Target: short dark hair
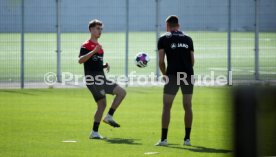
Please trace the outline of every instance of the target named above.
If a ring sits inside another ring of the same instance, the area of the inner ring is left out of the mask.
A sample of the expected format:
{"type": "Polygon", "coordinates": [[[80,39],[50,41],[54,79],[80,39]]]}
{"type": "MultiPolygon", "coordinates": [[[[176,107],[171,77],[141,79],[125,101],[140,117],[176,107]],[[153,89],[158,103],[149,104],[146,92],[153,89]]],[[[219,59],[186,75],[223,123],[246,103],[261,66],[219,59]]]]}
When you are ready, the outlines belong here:
{"type": "Polygon", "coordinates": [[[174,27],[179,26],[178,19],[179,18],[175,15],[171,15],[167,17],[166,22],[170,27],[174,27]]]}
{"type": "Polygon", "coordinates": [[[88,26],[89,29],[96,26],[97,25],[102,26],[103,25],[102,21],[101,21],[97,19],[94,19],[90,21],[89,24],[89,28],[88,26]]]}

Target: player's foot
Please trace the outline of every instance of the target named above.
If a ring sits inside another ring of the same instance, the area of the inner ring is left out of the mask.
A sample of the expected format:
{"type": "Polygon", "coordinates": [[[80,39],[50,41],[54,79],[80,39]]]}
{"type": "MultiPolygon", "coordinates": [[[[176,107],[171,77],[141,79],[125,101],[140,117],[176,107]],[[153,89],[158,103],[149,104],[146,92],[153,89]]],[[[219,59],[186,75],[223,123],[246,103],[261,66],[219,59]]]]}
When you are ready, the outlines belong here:
{"type": "Polygon", "coordinates": [[[98,133],[99,132],[92,131],[89,137],[91,139],[103,139],[105,138],[98,133]]]}
{"type": "Polygon", "coordinates": [[[155,146],[167,146],[168,145],[167,140],[166,138],[165,140],[161,141],[161,140],[156,143],[155,146]]]}
{"type": "Polygon", "coordinates": [[[103,119],[103,123],[104,122],[110,125],[111,126],[116,127],[120,127],[120,126],[114,119],[113,121],[113,117],[111,115],[107,114],[105,118],[103,119]]]}
{"type": "Polygon", "coordinates": [[[186,139],[185,141],[184,139],[184,144],[182,145],[191,146],[191,144],[190,139],[186,139]]]}

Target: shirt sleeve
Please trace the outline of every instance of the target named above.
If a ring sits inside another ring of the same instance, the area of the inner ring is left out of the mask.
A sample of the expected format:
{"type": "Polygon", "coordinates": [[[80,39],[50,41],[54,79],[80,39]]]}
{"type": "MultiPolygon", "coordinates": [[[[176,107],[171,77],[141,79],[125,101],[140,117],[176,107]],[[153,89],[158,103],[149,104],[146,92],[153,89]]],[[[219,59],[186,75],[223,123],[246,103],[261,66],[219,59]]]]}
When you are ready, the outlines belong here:
{"type": "Polygon", "coordinates": [[[83,47],[81,47],[79,55],[79,57],[84,55],[90,52],[90,51],[83,47]]]}
{"type": "Polygon", "coordinates": [[[166,48],[164,46],[163,38],[161,36],[158,41],[158,42],[157,46],[158,50],[166,48]]]}

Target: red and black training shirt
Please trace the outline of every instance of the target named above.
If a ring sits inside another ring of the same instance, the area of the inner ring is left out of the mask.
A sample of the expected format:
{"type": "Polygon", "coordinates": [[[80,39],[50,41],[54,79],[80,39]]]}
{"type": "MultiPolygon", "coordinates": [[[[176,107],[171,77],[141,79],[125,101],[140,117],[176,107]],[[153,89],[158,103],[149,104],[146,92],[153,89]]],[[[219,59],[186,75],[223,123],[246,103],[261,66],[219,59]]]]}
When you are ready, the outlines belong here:
{"type": "MultiPolygon", "coordinates": [[[[103,49],[101,49],[98,51],[99,52],[95,54],[84,63],[84,70],[85,74],[93,72],[103,72],[103,57],[104,53],[103,49]]],[[[98,43],[96,43],[90,40],[87,40],[87,41],[83,43],[80,50],[79,57],[84,55],[90,52],[95,49],[96,46],[100,44],[98,43]]]]}

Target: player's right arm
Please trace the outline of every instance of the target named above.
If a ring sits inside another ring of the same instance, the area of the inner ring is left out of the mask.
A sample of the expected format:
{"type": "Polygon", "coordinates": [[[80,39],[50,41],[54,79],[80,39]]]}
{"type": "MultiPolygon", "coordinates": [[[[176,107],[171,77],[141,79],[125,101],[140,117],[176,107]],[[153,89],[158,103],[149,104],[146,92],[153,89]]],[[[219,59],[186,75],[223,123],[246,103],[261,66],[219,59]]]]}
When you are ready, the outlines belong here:
{"type": "Polygon", "coordinates": [[[164,59],[165,59],[165,53],[164,49],[160,49],[158,50],[159,54],[159,66],[160,70],[163,75],[166,75],[166,67],[164,59]]]}
{"type": "Polygon", "coordinates": [[[164,37],[160,37],[158,41],[157,45],[159,56],[159,66],[160,70],[164,76],[165,74],[166,76],[166,67],[164,59],[165,61],[165,50],[164,41],[164,37]]]}
{"type": "Polygon", "coordinates": [[[191,63],[193,67],[195,63],[194,52],[194,47],[192,38],[189,37],[190,42],[190,46],[189,49],[190,47],[191,59],[191,63]]]}
{"type": "Polygon", "coordinates": [[[98,45],[93,49],[95,50],[93,50],[88,53],[81,55],[83,50],[84,52],[85,50],[84,48],[84,51],[82,47],[81,52],[79,58],[79,62],[78,60],[79,64],[80,64],[84,63],[95,54],[102,48],[100,47],[102,46],[98,45]]]}

